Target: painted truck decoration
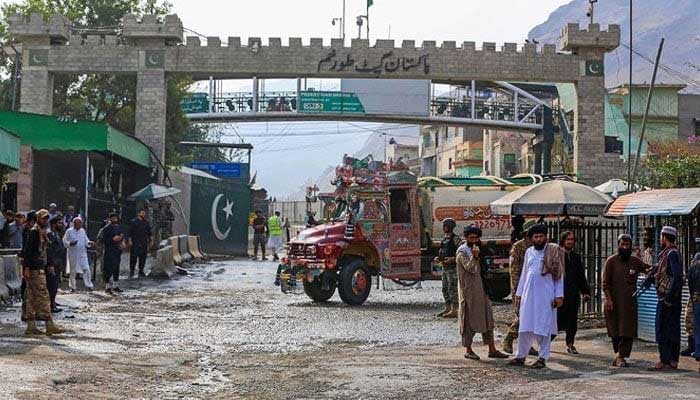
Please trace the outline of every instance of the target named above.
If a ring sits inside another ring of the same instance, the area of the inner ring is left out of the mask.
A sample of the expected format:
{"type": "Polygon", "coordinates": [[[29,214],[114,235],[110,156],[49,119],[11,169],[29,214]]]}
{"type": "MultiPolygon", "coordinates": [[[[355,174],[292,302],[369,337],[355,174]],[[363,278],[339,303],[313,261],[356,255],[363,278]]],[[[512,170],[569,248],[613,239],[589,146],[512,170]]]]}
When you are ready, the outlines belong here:
{"type": "Polygon", "coordinates": [[[324,302],[331,298],[337,289],[342,301],[350,305],[362,305],[370,294],[373,276],[380,276],[406,286],[425,280],[441,280],[441,265],[434,263],[443,234],[441,221],[449,216],[459,223],[455,233],[460,234],[465,226],[476,225],[484,230],[484,243],[488,246],[490,267],[489,278],[493,298],[503,299],[509,292],[508,259],[509,240],[511,229],[510,218],[491,215],[488,204],[518,187],[499,184],[476,187],[419,183],[415,175],[402,163],[382,163],[368,158],[361,160],[345,156],[342,166],[336,167],[335,192],[318,196],[324,200],[324,222],[306,229],[289,243],[289,268],[282,275],[282,289],[286,292],[302,291],[315,302],[324,302]]]}

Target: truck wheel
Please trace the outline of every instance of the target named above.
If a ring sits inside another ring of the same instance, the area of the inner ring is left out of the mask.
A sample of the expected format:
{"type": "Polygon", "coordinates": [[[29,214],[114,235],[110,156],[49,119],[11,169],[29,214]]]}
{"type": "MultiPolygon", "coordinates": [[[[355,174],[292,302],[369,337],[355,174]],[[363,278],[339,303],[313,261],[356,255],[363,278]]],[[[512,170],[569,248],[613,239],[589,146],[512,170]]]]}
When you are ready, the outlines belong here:
{"type": "Polygon", "coordinates": [[[366,300],[370,293],[372,283],[371,274],[366,265],[363,259],[357,258],[353,258],[343,265],[339,274],[338,291],[343,302],[352,306],[358,306],[363,304],[366,300]]]}
{"type": "Polygon", "coordinates": [[[336,288],[335,283],[325,290],[322,286],[322,279],[317,278],[312,282],[308,282],[304,279],[303,285],[305,294],[315,302],[320,302],[320,303],[328,301],[332,297],[334,293],[336,288]]]}

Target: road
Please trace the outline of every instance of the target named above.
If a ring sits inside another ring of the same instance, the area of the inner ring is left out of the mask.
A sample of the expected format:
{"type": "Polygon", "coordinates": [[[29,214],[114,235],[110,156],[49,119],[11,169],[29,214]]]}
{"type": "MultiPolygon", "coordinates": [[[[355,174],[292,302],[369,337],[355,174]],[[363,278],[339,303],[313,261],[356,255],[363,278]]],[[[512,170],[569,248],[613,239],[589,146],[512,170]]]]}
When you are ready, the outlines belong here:
{"type": "MultiPolygon", "coordinates": [[[[342,304],[336,295],[325,305],[312,304],[304,295],[283,295],[272,283],[276,264],[238,260],[213,262],[193,269],[193,274],[168,281],[124,281],[125,294],[114,298],[101,293],[60,295],[58,300],[68,308],[57,321],[71,331],[59,338],[25,338],[17,307],[0,310],[0,398],[15,399],[248,399],[384,399],[511,398],[657,398],[664,394],[671,397],[700,398],[700,376],[695,362],[684,359],[681,372],[658,374],[644,371],[654,361],[655,349],[651,344],[636,343],[631,369],[612,369],[609,342],[601,330],[582,330],[577,344],[582,356],[565,355],[561,341],[555,341],[553,357],[547,370],[509,369],[502,360],[466,361],[462,356],[456,322],[432,317],[440,309],[441,293],[437,281],[424,284],[421,290],[374,290],[365,306],[352,308],[342,304]]],[[[511,304],[495,305],[499,337],[511,315],[511,304]]],[[[485,357],[485,347],[476,346],[477,352],[485,357]]]]}

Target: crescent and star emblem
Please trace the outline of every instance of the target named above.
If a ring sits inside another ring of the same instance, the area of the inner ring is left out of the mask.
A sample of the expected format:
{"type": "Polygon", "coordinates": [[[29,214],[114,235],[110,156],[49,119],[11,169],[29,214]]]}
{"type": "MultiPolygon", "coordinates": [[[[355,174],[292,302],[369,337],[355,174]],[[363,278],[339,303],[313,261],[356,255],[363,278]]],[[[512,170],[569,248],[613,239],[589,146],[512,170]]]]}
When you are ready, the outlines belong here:
{"type": "Polygon", "coordinates": [[[600,69],[600,65],[596,63],[591,63],[589,66],[589,72],[592,74],[597,75],[601,73],[600,69]]]}
{"type": "Polygon", "coordinates": [[[160,57],[156,54],[152,54],[148,57],[148,61],[150,65],[159,65],[160,63],[160,57]]]}
{"type": "Polygon", "coordinates": [[[35,64],[42,64],[42,60],[36,57],[38,56],[34,55],[32,57],[32,62],[35,64]]]}
{"type": "Polygon", "coordinates": [[[225,196],[222,194],[218,194],[215,198],[212,204],[211,211],[211,221],[212,229],[216,238],[221,241],[227,239],[229,235],[231,230],[230,226],[222,233],[218,224],[217,217],[218,212],[221,211],[225,214],[225,219],[227,222],[229,218],[233,216],[233,204],[226,198],[226,206],[220,209],[218,208],[220,200],[225,196]]]}

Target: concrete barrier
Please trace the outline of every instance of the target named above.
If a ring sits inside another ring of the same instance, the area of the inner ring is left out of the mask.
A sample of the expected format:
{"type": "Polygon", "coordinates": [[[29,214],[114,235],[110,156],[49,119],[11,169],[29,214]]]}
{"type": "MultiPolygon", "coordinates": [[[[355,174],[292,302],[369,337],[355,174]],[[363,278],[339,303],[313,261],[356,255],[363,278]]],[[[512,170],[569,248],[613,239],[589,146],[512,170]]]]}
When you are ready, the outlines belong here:
{"type": "Polygon", "coordinates": [[[9,290],[11,296],[19,298],[21,290],[21,267],[17,256],[3,256],[2,261],[4,272],[6,284],[9,290]]]}
{"type": "Polygon", "coordinates": [[[189,262],[193,261],[193,258],[188,249],[188,236],[184,235],[178,236],[179,249],[178,247],[178,249],[183,262],[189,262]]]}
{"type": "Polygon", "coordinates": [[[206,258],[202,252],[199,245],[199,236],[189,236],[187,237],[188,243],[188,249],[190,254],[197,260],[201,260],[206,258]]]}
{"type": "Polygon", "coordinates": [[[156,259],[148,275],[151,278],[170,278],[176,274],[177,272],[173,255],[174,253],[174,247],[169,245],[157,250],[156,259]]]}
{"type": "Polygon", "coordinates": [[[183,259],[179,250],[179,239],[177,236],[173,236],[168,239],[169,243],[172,248],[173,256],[174,263],[177,265],[182,265],[183,261],[183,259]]]}
{"type": "Polygon", "coordinates": [[[7,271],[5,266],[4,257],[1,260],[3,265],[0,274],[0,301],[8,302],[11,300],[12,294],[10,293],[10,289],[7,284],[7,271]]]}

